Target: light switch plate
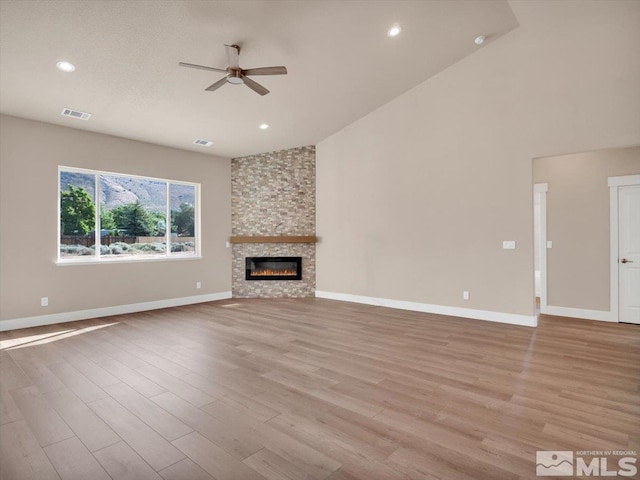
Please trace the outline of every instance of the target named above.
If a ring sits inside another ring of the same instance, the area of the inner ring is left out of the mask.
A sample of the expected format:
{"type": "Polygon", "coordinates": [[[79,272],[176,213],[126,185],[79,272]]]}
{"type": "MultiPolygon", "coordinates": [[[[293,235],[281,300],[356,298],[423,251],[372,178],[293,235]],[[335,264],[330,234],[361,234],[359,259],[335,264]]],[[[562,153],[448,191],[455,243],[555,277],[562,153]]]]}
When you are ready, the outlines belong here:
{"type": "Polygon", "coordinates": [[[551,242],[550,240],[546,242],[547,249],[551,249],[553,245],[552,244],[552,240],[551,242]]]}
{"type": "Polygon", "coordinates": [[[503,249],[515,249],[516,247],[516,242],[514,241],[503,241],[503,249]]]}

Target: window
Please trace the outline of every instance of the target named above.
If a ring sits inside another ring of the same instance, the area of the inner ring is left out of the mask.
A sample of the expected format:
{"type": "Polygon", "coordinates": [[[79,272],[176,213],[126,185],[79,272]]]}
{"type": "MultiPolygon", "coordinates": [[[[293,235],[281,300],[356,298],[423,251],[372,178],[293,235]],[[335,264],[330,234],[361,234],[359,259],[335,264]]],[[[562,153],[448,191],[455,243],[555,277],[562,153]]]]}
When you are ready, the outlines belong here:
{"type": "Polygon", "coordinates": [[[134,260],[198,257],[200,244],[199,231],[199,184],[63,167],[59,167],[59,239],[58,262],[134,260]]]}

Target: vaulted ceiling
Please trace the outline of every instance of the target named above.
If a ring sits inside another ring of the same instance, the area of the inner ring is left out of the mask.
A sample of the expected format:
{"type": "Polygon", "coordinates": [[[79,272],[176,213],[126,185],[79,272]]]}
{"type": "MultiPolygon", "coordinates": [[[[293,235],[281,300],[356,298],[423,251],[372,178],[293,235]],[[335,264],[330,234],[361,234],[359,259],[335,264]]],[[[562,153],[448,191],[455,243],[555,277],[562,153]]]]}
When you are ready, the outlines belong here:
{"type": "Polygon", "coordinates": [[[169,1],[155,0],[122,1],[106,0],[1,0],[0,5],[0,109],[1,113],[225,157],[232,157],[316,143],[482,47],[474,43],[475,36],[486,35],[488,44],[518,25],[507,0],[358,0],[344,1],[322,0],[169,1]],[[289,75],[253,77],[272,92],[262,97],[243,85],[225,85],[214,93],[203,90],[223,76],[219,73],[178,67],[178,61],[226,68],[225,44],[240,44],[240,65],[244,68],[285,64],[289,75]],[[59,115],[64,107],[92,113],[89,122],[59,115]],[[59,60],[68,60],[77,66],[72,74],[55,69],[59,60]],[[392,24],[399,24],[403,31],[393,39],[386,35],[392,24]],[[193,145],[195,137],[215,142],[210,148],[193,145]],[[259,130],[260,123],[269,123],[270,129],[259,130]]]}

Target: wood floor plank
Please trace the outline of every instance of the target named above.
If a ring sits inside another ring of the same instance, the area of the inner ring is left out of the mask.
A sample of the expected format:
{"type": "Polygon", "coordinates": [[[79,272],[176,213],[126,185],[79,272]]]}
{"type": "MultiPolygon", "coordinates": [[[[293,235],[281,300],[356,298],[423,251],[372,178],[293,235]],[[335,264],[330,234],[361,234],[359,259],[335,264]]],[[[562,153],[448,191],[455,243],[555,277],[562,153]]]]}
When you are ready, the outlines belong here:
{"type": "Polygon", "coordinates": [[[180,452],[156,432],[112,398],[106,398],[90,403],[90,408],[103,420],[124,440],[152,467],[157,471],[185,458],[180,452]]]}
{"type": "Polygon", "coordinates": [[[69,427],[91,452],[96,451],[119,442],[123,440],[83,402],[72,392],[68,389],[63,390],[46,393],[44,396],[50,406],[54,408],[63,419],[69,427]]]}
{"type": "Polygon", "coordinates": [[[389,457],[387,464],[405,473],[411,478],[418,476],[424,476],[435,479],[468,480],[473,480],[487,476],[492,479],[492,472],[482,471],[476,467],[474,472],[470,474],[466,473],[460,464],[450,464],[443,458],[433,454],[427,450],[422,450],[418,451],[407,448],[400,448],[389,457]]]}
{"type": "MultiPolygon", "coordinates": [[[[640,331],[637,326],[542,316],[537,329],[321,299],[303,299],[235,299],[0,333],[0,392],[0,426],[19,442],[0,451],[0,467],[28,478],[51,475],[52,469],[38,439],[51,451],[81,442],[112,478],[136,479],[217,479],[259,475],[268,479],[360,480],[489,479],[534,478],[537,450],[640,450],[640,331]]],[[[83,471],[79,464],[69,474],[83,471]]]]}
{"type": "Polygon", "coordinates": [[[123,383],[105,387],[106,392],[113,398],[153,429],[169,441],[174,440],[193,431],[193,429],[188,426],[150,400],[143,396],[127,385],[123,383]]]}
{"type": "Polygon", "coordinates": [[[149,397],[160,394],[166,391],[166,390],[139,373],[116,360],[110,359],[100,363],[101,368],[102,367],[111,374],[143,395],[149,397]]]}
{"type": "Polygon", "coordinates": [[[66,387],[55,374],[42,360],[37,357],[30,357],[20,360],[16,360],[16,363],[22,370],[38,388],[41,393],[58,390],[66,387]]]}
{"type": "Polygon", "coordinates": [[[76,436],[67,440],[62,441],[44,448],[46,454],[60,476],[62,480],[110,480],[111,478],[76,436]]]}
{"type": "Polygon", "coordinates": [[[303,392],[283,386],[275,386],[266,391],[252,397],[255,400],[277,411],[298,414],[312,414],[318,411],[328,411],[335,407],[335,405],[303,392]]]}
{"type": "Polygon", "coordinates": [[[311,480],[313,477],[273,452],[265,448],[242,461],[269,480],[289,480],[300,479],[311,480]]]}
{"type": "MultiPolygon", "coordinates": [[[[358,480],[361,478],[360,477],[347,471],[345,468],[341,468],[335,472],[325,479],[326,480],[358,480]]],[[[440,480],[442,479],[438,479],[436,480],[440,480]]]]}
{"type": "Polygon", "coordinates": [[[57,412],[49,406],[45,399],[35,386],[31,386],[18,389],[12,391],[11,394],[15,402],[39,443],[42,447],[73,437],[73,433],[57,412]]]}
{"type": "Polygon", "coordinates": [[[339,381],[334,380],[308,372],[302,373],[287,371],[272,371],[274,370],[261,374],[262,377],[291,388],[307,393],[328,388],[339,383],[339,381]]]}
{"type": "Polygon", "coordinates": [[[117,480],[163,480],[130,446],[124,442],[120,442],[94,453],[95,457],[112,479],[117,480]]]}
{"type": "Polygon", "coordinates": [[[15,362],[11,357],[9,353],[4,352],[0,352],[0,376],[3,386],[7,391],[32,385],[33,383],[29,378],[15,362]]]}
{"type": "Polygon", "coordinates": [[[66,361],[99,387],[103,387],[115,384],[120,382],[120,380],[103,369],[100,365],[79,354],[71,354],[66,356],[65,357],[66,361]]]}
{"type": "Polygon", "coordinates": [[[164,371],[159,368],[152,365],[146,365],[135,370],[143,375],[166,390],[171,392],[198,407],[205,405],[213,401],[217,398],[202,391],[164,371]]]}
{"type": "Polygon", "coordinates": [[[122,329],[122,332],[104,332],[111,335],[111,343],[115,343],[122,349],[146,362],[146,363],[162,370],[167,373],[177,377],[183,376],[193,372],[190,370],[161,356],[163,352],[175,345],[176,339],[174,338],[163,345],[157,345],[149,344],[149,337],[145,336],[142,340],[135,339],[127,340],[127,334],[128,330],[122,329]],[[154,353],[157,348],[160,354],[154,353]]]}
{"type": "Polygon", "coordinates": [[[39,444],[25,420],[20,420],[0,426],[0,478],[10,480],[26,479],[33,480],[60,480],[59,476],[39,444]]]}
{"type": "Polygon", "coordinates": [[[243,417],[241,412],[234,411],[232,407],[219,400],[202,408],[217,419],[225,419],[235,425],[242,425],[253,432],[254,437],[274,453],[289,462],[300,470],[305,472],[315,478],[322,479],[341,467],[340,463],[324,453],[313,448],[307,443],[301,442],[282,432],[272,427],[268,422],[275,421],[278,416],[266,423],[262,423],[251,417],[243,417]]]}
{"type": "Polygon", "coordinates": [[[249,396],[253,396],[271,389],[274,383],[264,378],[259,374],[251,370],[242,367],[218,373],[210,377],[215,381],[241,394],[249,396]]]}
{"type": "Polygon", "coordinates": [[[181,379],[186,382],[213,396],[220,398],[220,400],[233,406],[240,411],[261,421],[265,421],[278,415],[280,411],[269,407],[247,396],[241,394],[196,373],[185,376],[181,379]]]}
{"type": "Polygon", "coordinates": [[[222,372],[237,368],[237,366],[220,362],[206,355],[176,346],[168,350],[165,349],[164,354],[167,359],[195,373],[208,376],[217,374],[218,372],[222,372]]]}
{"type": "Polygon", "coordinates": [[[521,472],[519,463],[515,461],[511,464],[504,460],[500,466],[492,465],[495,456],[481,448],[482,442],[486,434],[480,432],[460,431],[448,425],[440,424],[436,421],[427,419],[423,420],[402,413],[386,410],[374,418],[379,421],[399,430],[409,433],[427,442],[433,443],[439,448],[460,452],[467,458],[471,458],[478,469],[491,467],[497,477],[504,479],[516,479],[521,472]]]}
{"type": "Polygon", "coordinates": [[[606,427],[613,428],[618,432],[625,433],[629,435],[634,433],[640,431],[640,417],[617,412],[614,417],[611,411],[601,410],[599,415],[593,416],[593,410],[585,411],[577,407],[572,403],[568,403],[559,398],[557,399],[557,403],[543,400],[529,396],[514,395],[509,404],[513,406],[525,408],[526,410],[536,412],[544,418],[560,418],[564,420],[574,420],[582,423],[587,426],[592,425],[600,427],[606,427]]]}
{"type": "Polygon", "coordinates": [[[10,394],[6,389],[0,381],[0,425],[2,425],[21,419],[22,415],[15,402],[10,394]]]}
{"type": "Polygon", "coordinates": [[[288,414],[284,414],[271,420],[267,424],[281,432],[311,447],[337,461],[344,467],[358,471],[363,478],[372,478],[398,479],[403,478],[403,474],[385,465],[384,460],[398,447],[391,445],[391,449],[377,448],[361,441],[344,431],[337,431],[328,426],[320,419],[312,419],[288,414]]]}
{"type": "Polygon", "coordinates": [[[341,407],[363,415],[372,417],[384,410],[384,407],[361,399],[348,396],[330,389],[308,389],[306,392],[309,396],[327,403],[341,407]]]}
{"type": "Polygon", "coordinates": [[[263,448],[264,444],[258,441],[253,430],[241,422],[232,422],[225,418],[214,418],[202,410],[197,408],[168,391],[167,393],[151,398],[157,404],[224,450],[238,459],[242,460],[263,448]]]}
{"type": "Polygon", "coordinates": [[[83,340],[89,344],[91,348],[99,348],[101,352],[104,352],[108,359],[113,359],[126,366],[129,368],[134,369],[147,364],[147,362],[138,357],[134,356],[122,349],[111,343],[100,340],[100,333],[99,330],[95,336],[84,336],[83,340]]]}
{"type": "Polygon", "coordinates": [[[111,358],[95,343],[89,343],[86,341],[87,335],[83,335],[81,336],[75,336],[62,340],[66,350],[71,354],[81,355],[82,357],[86,358],[95,363],[99,363],[111,358]]]}
{"type": "Polygon", "coordinates": [[[173,442],[173,444],[192,460],[216,479],[222,479],[265,480],[265,478],[239,460],[229,454],[197,432],[194,432],[173,442]]]}
{"type": "Polygon", "coordinates": [[[109,396],[103,390],[72,366],[64,361],[51,366],[53,373],[61,380],[63,384],[71,390],[82,400],[87,403],[109,396]]]}
{"type": "Polygon", "coordinates": [[[187,458],[175,464],[160,471],[159,473],[164,480],[216,480],[204,470],[190,459],[187,458]]]}

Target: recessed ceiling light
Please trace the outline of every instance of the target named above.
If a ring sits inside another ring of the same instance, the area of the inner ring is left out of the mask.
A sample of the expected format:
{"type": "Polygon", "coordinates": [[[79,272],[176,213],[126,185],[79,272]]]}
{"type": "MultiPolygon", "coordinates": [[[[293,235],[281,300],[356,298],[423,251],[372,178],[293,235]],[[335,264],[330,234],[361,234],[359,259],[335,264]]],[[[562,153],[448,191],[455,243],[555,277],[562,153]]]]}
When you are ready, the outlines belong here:
{"type": "Polygon", "coordinates": [[[401,32],[401,28],[399,25],[395,24],[388,30],[387,35],[390,37],[395,37],[401,32]]]}
{"type": "Polygon", "coordinates": [[[263,130],[265,130],[269,128],[269,125],[265,123],[263,123],[259,125],[259,128],[263,130]]]}
{"type": "Polygon", "coordinates": [[[57,62],[56,67],[61,71],[69,73],[74,71],[76,67],[75,66],[75,65],[67,61],[61,61],[57,62]]]}
{"type": "Polygon", "coordinates": [[[484,35],[479,35],[481,36],[477,36],[474,41],[476,45],[481,45],[485,42],[486,38],[484,35]]]}

